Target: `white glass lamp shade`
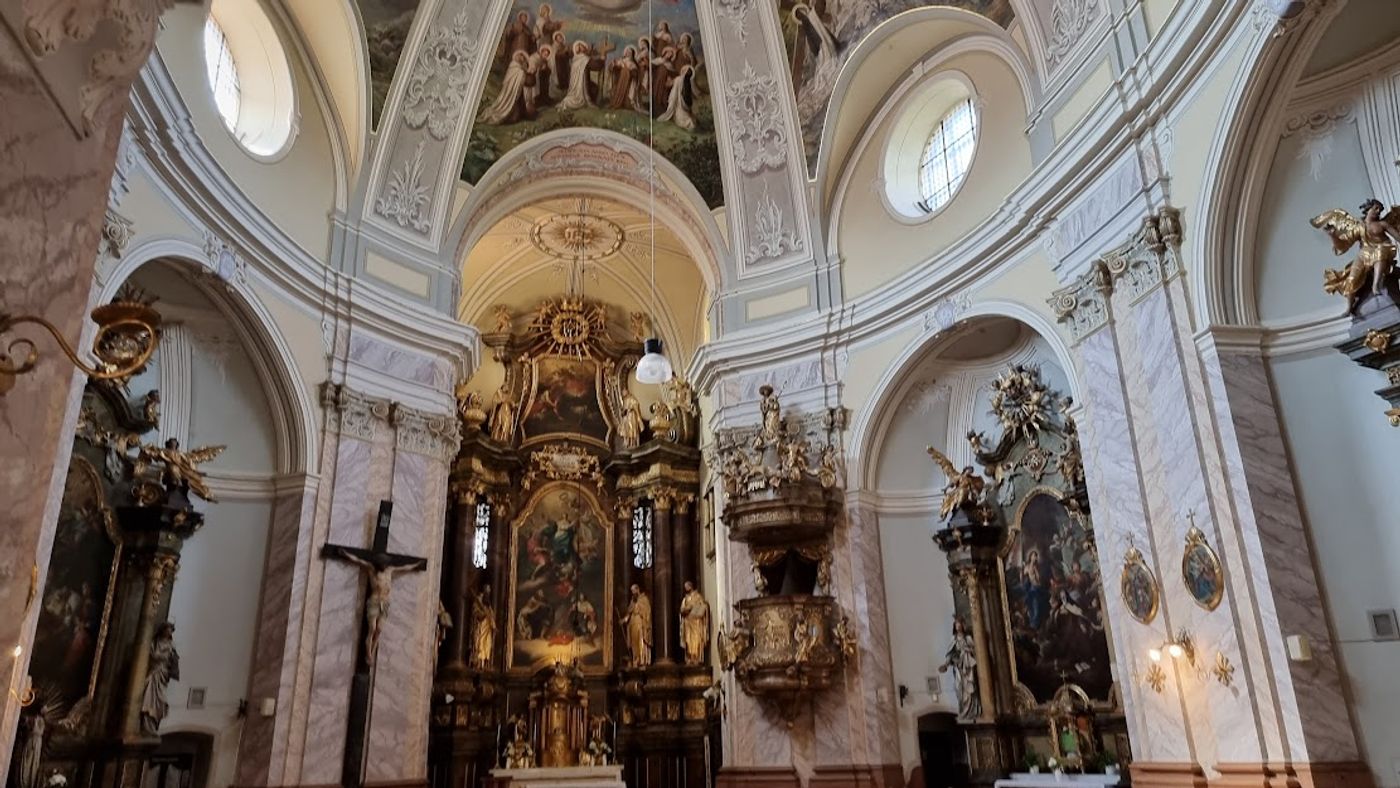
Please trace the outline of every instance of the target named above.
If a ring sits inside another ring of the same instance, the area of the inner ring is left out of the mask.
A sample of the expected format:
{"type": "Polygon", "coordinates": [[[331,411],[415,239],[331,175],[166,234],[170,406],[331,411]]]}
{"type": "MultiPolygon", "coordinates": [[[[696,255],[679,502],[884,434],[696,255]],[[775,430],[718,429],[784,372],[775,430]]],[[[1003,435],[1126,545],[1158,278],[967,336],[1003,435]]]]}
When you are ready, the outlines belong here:
{"type": "Polygon", "coordinates": [[[639,361],[636,368],[636,378],[639,382],[649,384],[659,384],[670,380],[673,375],[673,369],[670,362],[662,352],[662,341],[655,338],[649,338],[644,343],[644,355],[639,361]]]}

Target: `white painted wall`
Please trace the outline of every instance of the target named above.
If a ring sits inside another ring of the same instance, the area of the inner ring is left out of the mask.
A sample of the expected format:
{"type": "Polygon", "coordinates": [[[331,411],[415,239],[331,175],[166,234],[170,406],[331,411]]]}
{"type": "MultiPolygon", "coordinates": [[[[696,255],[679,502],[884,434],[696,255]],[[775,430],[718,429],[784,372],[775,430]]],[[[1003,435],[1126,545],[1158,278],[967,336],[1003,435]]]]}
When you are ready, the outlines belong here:
{"type": "MultiPolygon", "coordinates": [[[[168,694],[172,710],[162,725],[162,732],[197,731],[215,736],[210,786],[231,786],[242,724],[237,714],[239,702],[246,697],[264,562],[272,510],[271,490],[278,441],[264,389],[231,321],[173,265],[154,263],[140,268],[132,279],[157,300],[165,316],[183,324],[191,335],[191,372],[187,406],[190,411],[190,447],[224,444],[229,448],[205,466],[219,502],[197,504],[205,513],[205,525],[185,543],[171,598],[169,618],[176,626],[175,640],[180,656],[180,679],[171,683],[168,694]],[[190,688],[205,688],[204,708],[187,708],[190,688]],[[225,493],[232,478],[239,486],[225,493]]],[[[136,395],[159,385],[160,350],[151,371],[132,383],[136,395]]],[[[162,410],[179,407],[171,392],[163,391],[162,410]]]]}
{"type": "MultiPolygon", "coordinates": [[[[944,476],[925,451],[930,444],[949,454],[956,464],[973,462],[965,436],[969,429],[984,431],[993,442],[1000,433],[990,409],[990,384],[1011,362],[1039,365],[1043,379],[1052,390],[1068,392],[1067,380],[1046,341],[1024,326],[1018,339],[989,356],[955,361],[935,358],[916,361],[910,384],[890,406],[896,413],[875,453],[882,559],[885,577],[894,683],[907,686],[911,693],[898,711],[901,759],[907,775],[919,762],[917,717],[934,711],[956,712],[958,703],[951,674],[937,674],[949,644],[954,608],[953,593],[945,556],[932,540],[944,476]],[[927,692],[927,677],[939,676],[941,692],[937,697],[927,692]]],[[[960,355],[976,355],[965,350],[976,338],[956,343],[960,355]]]]}

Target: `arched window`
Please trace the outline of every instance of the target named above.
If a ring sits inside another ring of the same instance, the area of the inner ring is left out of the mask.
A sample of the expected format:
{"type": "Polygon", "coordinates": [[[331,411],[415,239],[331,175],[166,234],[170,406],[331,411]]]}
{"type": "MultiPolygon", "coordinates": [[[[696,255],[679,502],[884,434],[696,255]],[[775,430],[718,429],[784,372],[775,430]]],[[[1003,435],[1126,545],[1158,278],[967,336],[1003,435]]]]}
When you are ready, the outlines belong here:
{"type": "Polygon", "coordinates": [[[651,568],[653,561],[652,534],[653,528],[653,510],[650,504],[643,503],[637,505],[634,509],[632,525],[632,556],[634,568],[642,569],[651,568]]]}
{"type": "Polygon", "coordinates": [[[919,178],[921,198],[918,205],[927,213],[938,210],[950,201],[970,168],[976,143],[976,113],[970,98],[958,103],[942,118],[930,135],[924,149],[920,164],[919,178]]]}
{"type": "Polygon", "coordinates": [[[203,31],[203,40],[206,74],[214,107],[230,133],[246,152],[259,159],[270,160],[280,156],[289,148],[295,133],[296,113],[291,68],[276,28],[259,3],[253,0],[213,0],[203,31]]]}
{"type": "Polygon", "coordinates": [[[238,70],[223,30],[211,16],[205,21],[204,34],[205,64],[215,104],[228,129],[232,132],[237,131],[241,100],[241,91],[238,70]]]}
{"type": "Polygon", "coordinates": [[[483,569],[487,567],[492,508],[490,502],[482,501],[476,505],[475,514],[475,525],[473,535],[472,566],[478,569],[483,569]]]}

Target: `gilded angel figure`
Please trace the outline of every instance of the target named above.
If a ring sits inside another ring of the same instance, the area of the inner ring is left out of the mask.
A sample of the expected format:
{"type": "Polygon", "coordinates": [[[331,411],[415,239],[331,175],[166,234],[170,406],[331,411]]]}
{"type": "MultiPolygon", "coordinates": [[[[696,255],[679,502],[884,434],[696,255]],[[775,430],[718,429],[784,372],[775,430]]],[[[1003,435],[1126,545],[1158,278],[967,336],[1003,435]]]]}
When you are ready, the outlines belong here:
{"type": "Polygon", "coordinates": [[[948,457],[930,445],[926,451],[945,473],[947,483],[944,489],[944,496],[940,510],[940,519],[946,521],[959,509],[966,508],[971,509],[982,502],[986,482],[977,474],[972,466],[967,466],[959,472],[948,457]]]}
{"type": "Polygon", "coordinates": [[[139,448],[136,463],[136,475],[142,475],[146,467],[159,466],[161,471],[161,482],[167,490],[186,489],[205,501],[216,502],[197,466],[213,459],[224,451],[225,445],[202,447],[186,451],[180,450],[178,439],[170,438],[165,443],[163,448],[143,443],[139,448]]]}
{"type": "Polygon", "coordinates": [[[1347,298],[1348,313],[1353,313],[1364,296],[1363,292],[1369,285],[1370,293],[1379,295],[1383,291],[1395,261],[1397,245],[1400,241],[1400,206],[1394,206],[1384,214],[1385,206],[1373,197],[1360,206],[1361,218],[1357,218],[1342,209],[1332,209],[1312,219],[1310,224],[1331,236],[1335,255],[1341,255],[1360,244],[1358,257],[1342,269],[1325,269],[1324,274],[1324,291],[1330,294],[1340,294],[1347,298]]]}

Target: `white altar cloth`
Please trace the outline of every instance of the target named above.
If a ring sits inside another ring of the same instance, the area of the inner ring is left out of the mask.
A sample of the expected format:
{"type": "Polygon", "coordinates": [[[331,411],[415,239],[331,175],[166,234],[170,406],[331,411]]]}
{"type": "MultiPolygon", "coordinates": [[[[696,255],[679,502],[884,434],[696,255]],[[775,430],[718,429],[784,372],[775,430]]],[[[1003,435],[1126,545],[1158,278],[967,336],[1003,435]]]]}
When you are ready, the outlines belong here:
{"type": "Polygon", "coordinates": [[[494,784],[500,788],[601,788],[625,788],[621,765],[604,766],[514,769],[493,769],[490,773],[494,784]]]}
{"type": "Polygon", "coordinates": [[[1071,774],[1055,775],[1051,773],[1013,773],[1010,778],[997,780],[994,784],[995,788],[1100,788],[1123,785],[1122,775],[1090,774],[1071,774]]]}

